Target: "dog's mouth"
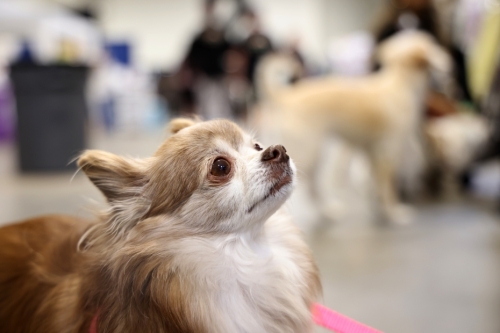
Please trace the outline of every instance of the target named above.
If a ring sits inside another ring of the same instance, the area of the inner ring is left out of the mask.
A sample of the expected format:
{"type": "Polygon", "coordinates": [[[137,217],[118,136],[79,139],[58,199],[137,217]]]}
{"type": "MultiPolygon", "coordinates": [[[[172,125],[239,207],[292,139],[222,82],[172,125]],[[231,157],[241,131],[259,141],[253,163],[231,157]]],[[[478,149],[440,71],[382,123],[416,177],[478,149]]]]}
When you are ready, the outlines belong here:
{"type": "Polygon", "coordinates": [[[251,213],[256,206],[265,201],[269,198],[276,195],[283,187],[291,183],[292,181],[292,176],[289,172],[285,172],[270,188],[268,192],[263,198],[259,200],[250,207],[247,211],[247,213],[251,213]]]}

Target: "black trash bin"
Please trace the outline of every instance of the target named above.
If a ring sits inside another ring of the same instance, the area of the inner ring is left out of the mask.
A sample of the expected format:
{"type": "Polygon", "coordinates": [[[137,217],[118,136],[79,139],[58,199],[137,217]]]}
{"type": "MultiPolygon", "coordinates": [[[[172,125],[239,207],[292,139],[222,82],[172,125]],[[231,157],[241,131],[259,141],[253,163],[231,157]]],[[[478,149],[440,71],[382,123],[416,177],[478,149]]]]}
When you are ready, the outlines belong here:
{"type": "Polygon", "coordinates": [[[51,171],[71,170],[75,169],[75,163],[69,163],[86,147],[86,133],[87,107],[85,99],[85,90],[88,72],[88,67],[55,65],[49,66],[44,66],[33,64],[19,64],[11,66],[10,75],[15,95],[17,114],[17,134],[20,170],[24,172],[51,171]]]}

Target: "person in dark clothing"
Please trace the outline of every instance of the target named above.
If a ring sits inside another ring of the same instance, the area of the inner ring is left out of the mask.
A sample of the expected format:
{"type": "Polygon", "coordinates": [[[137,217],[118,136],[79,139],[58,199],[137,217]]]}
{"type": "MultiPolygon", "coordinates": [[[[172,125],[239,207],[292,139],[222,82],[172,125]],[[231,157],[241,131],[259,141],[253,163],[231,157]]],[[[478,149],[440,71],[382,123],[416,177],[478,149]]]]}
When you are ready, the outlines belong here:
{"type": "Polygon", "coordinates": [[[247,22],[247,27],[249,30],[249,36],[243,41],[242,46],[245,51],[247,59],[246,76],[248,81],[254,92],[255,92],[255,73],[259,62],[263,56],[273,51],[273,46],[271,40],[261,30],[258,18],[254,12],[247,8],[239,19],[247,22]]]}
{"type": "Polygon", "coordinates": [[[249,57],[247,72],[247,76],[250,82],[254,83],[254,77],[256,68],[259,61],[264,55],[272,51],[273,47],[270,39],[262,33],[257,31],[252,33],[246,41],[245,46],[248,53],[249,57]]]}
{"type": "Polygon", "coordinates": [[[186,59],[188,66],[197,74],[203,74],[215,78],[221,77],[224,73],[224,57],[229,47],[229,45],[225,39],[223,31],[222,31],[211,26],[207,26],[194,40],[188,52],[186,59]]]}
{"type": "Polygon", "coordinates": [[[175,106],[182,115],[193,115],[199,111],[199,88],[197,93],[196,88],[200,81],[207,82],[220,82],[223,78],[225,74],[225,58],[230,45],[226,40],[223,29],[219,27],[214,17],[214,12],[215,0],[209,0],[205,2],[205,25],[202,31],[194,37],[183,62],[179,70],[172,79],[176,88],[175,106]]]}

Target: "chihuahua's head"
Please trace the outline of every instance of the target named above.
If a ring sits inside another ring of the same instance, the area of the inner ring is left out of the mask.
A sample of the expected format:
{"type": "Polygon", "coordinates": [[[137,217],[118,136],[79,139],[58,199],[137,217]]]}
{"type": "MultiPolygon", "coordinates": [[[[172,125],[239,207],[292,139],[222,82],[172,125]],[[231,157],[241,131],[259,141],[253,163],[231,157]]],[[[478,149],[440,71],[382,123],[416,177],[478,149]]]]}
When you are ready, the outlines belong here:
{"type": "Polygon", "coordinates": [[[263,148],[251,137],[230,121],[220,120],[196,123],[186,119],[176,119],[171,124],[172,136],[163,143],[153,157],[141,160],[121,157],[100,151],[85,151],[77,162],[81,168],[106,197],[111,207],[110,228],[116,233],[124,233],[140,222],[146,223],[149,218],[166,217],[199,232],[229,232],[240,231],[260,225],[282,205],[291,193],[295,177],[295,168],[284,147],[279,145],[263,148]]]}

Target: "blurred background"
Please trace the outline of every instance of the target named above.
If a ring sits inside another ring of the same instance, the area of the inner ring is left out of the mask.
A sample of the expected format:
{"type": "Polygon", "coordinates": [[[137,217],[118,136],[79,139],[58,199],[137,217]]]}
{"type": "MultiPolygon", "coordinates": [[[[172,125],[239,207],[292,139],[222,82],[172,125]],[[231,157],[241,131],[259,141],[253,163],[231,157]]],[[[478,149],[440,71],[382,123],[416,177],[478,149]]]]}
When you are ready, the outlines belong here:
{"type": "MultiPolygon", "coordinates": [[[[282,79],[290,84],[313,77],[366,77],[379,69],[374,57],[378,44],[402,30],[417,29],[430,33],[453,58],[452,92],[436,89],[427,98],[421,126],[428,149],[426,176],[418,181],[425,188],[416,195],[403,195],[415,209],[413,223],[406,225],[380,224],[373,219],[372,177],[364,157],[353,148],[348,162],[332,144],[328,183],[336,194],[336,217],[302,217],[300,221],[320,266],[325,305],[384,332],[500,333],[500,91],[500,0],[109,0],[0,0],[0,225],[44,213],[66,213],[92,218],[94,209],[105,204],[101,195],[81,173],[75,174],[74,158],[84,149],[91,148],[140,157],[150,156],[166,136],[167,120],[179,116],[195,116],[203,119],[228,118],[252,130],[253,110],[263,102],[258,79],[260,62],[277,54],[293,60],[296,75],[282,79]]],[[[309,210],[299,204],[294,210],[309,210]]]]}

